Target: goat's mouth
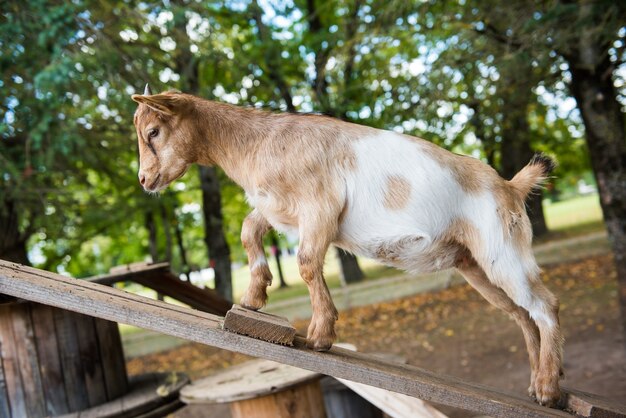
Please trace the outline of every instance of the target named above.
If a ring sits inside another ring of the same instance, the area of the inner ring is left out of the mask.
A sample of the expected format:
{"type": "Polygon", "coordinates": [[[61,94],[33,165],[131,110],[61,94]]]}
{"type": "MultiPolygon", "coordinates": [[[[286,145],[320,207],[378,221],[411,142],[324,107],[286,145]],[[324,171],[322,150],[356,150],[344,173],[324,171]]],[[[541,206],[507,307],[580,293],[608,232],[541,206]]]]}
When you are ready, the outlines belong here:
{"type": "Polygon", "coordinates": [[[161,174],[159,173],[154,181],[147,187],[146,186],[146,190],[150,191],[154,191],[156,188],[158,183],[161,178],[161,174]]]}

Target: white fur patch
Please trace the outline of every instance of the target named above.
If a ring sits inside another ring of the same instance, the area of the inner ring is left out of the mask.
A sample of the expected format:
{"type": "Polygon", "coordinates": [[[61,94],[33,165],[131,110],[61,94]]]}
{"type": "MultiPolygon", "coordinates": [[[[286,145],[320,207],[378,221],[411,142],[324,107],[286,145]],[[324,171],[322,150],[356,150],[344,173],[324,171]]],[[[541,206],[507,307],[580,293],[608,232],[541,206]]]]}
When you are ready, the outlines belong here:
{"type": "Polygon", "coordinates": [[[391,246],[401,238],[412,241],[412,245],[394,245],[401,253],[395,255],[396,261],[390,264],[409,270],[429,270],[450,267],[450,260],[434,260],[429,255],[434,238],[441,234],[459,214],[466,196],[450,172],[444,169],[426,153],[421,150],[419,142],[393,132],[382,132],[378,135],[354,142],[353,149],[357,158],[357,171],[346,173],[346,198],[348,202],[348,210],[340,227],[338,245],[352,252],[385,261],[379,257],[381,246],[391,246]],[[405,207],[399,210],[385,208],[384,198],[389,179],[392,175],[408,180],[411,189],[405,207]]]}
{"type": "Polygon", "coordinates": [[[257,257],[255,261],[251,267],[250,266],[250,271],[252,271],[264,265],[267,266],[268,264],[267,260],[264,254],[259,254],[261,255],[257,255],[257,257]]]}

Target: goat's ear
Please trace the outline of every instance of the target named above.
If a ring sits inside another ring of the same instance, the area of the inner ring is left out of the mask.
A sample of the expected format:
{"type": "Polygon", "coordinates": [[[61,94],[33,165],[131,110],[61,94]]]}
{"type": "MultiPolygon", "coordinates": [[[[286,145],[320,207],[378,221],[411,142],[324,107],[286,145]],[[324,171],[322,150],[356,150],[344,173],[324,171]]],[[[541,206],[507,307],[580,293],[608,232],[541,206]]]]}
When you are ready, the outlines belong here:
{"type": "Polygon", "coordinates": [[[177,95],[166,94],[146,95],[138,95],[136,94],[131,96],[132,100],[140,104],[144,104],[153,110],[166,115],[173,115],[181,111],[186,104],[186,99],[177,95]]]}

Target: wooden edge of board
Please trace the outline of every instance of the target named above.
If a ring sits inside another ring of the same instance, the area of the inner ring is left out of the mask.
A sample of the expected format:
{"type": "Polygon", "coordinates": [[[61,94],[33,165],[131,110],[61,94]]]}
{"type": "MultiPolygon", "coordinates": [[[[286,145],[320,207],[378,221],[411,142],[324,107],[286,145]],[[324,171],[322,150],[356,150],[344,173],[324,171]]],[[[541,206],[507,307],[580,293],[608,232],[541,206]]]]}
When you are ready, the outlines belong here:
{"type": "Polygon", "coordinates": [[[293,342],[296,335],[296,330],[286,318],[271,314],[247,309],[239,305],[234,304],[231,309],[227,312],[223,322],[223,329],[227,331],[233,332],[270,342],[289,346],[293,346],[293,342]]]}
{"type": "Polygon", "coordinates": [[[591,394],[568,388],[562,388],[564,396],[564,408],[579,416],[586,417],[622,417],[626,416],[626,405],[620,405],[597,395],[591,394]]]}
{"type": "Polygon", "coordinates": [[[89,277],[84,279],[91,282],[108,285],[127,280],[132,279],[133,276],[149,273],[162,272],[169,272],[170,264],[166,262],[162,263],[156,263],[152,264],[142,263],[137,263],[113,267],[108,274],[89,277]]]}

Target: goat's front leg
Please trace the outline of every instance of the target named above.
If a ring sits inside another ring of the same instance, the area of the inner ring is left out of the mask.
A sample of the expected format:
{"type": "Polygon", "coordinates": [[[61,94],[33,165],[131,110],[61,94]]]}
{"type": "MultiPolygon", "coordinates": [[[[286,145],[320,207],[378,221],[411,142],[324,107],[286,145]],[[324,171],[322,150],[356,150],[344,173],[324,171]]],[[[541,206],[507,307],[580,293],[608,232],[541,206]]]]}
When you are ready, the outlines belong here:
{"type": "Polygon", "coordinates": [[[257,209],[254,209],[245,219],[242,226],[241,239],[244,247],[247,253],[251,275],[251,279],[247,289],[241,300],[241,305],[249,309],[257,310],[265,305],[267,298],[266,287],[272,284],[272,276],[265,255],[263,245],[263,236],[271,229],[270,225],[257,209]]]}
{"type": "Polygon", "coordinates": [[[307,346],[317,351],[325,351],[330,349],[336,337],[334,327],[335,322],[338,318],[338,313],[334,305],[323,276],[323,268],[324,258],[332,238],[336,232],[336,227],[333,222],[317,226],[310,220],[301,221],[300,233],[300,244],[297,259],[301,276],[308,287],[312,308],[312,316],[307,335],[307,346]]]}

